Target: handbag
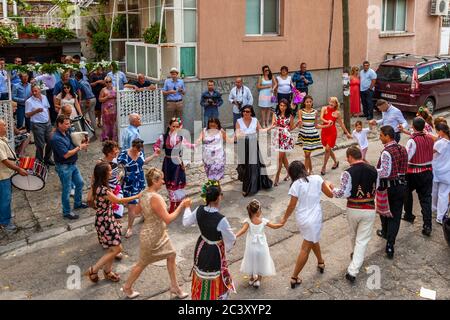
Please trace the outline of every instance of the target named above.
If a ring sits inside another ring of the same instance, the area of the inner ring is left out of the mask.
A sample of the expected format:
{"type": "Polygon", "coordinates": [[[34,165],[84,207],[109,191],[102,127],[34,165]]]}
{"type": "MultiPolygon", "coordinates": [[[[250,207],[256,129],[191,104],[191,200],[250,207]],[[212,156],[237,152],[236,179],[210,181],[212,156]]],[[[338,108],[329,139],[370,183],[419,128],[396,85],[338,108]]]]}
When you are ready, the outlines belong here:
{"type": "Polygon", "coordinates": [[[277,96],[276,95],[272,95],[271,98],[271,103],[275,103],[275,105],[278,101],[277,100],[277,96]]]}
{"type": "Polygon", "coordinates": [[[92,188],[90,188],[88,189],[87,198],[87,203],[90,208],[96,209],[95,203],[92,191],[92,188]]]}
{"type": "Polygon", "coordinates": [[[393,216],[390,210],[387,188],[382,190],[377,190],[376,193],[375,197],[376,209],[376,213],[383,217],[392,218],[393,216]]]}

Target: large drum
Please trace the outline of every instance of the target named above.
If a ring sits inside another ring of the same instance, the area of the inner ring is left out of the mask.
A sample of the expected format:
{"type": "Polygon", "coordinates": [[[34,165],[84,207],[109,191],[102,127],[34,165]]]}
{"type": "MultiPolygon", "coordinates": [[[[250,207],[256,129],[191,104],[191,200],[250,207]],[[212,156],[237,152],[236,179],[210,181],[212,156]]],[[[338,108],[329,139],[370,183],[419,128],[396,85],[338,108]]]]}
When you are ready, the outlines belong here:
{"type": "Polygon", "coordinates": [[[19,159],[19,167],[27,171],[29,176],[22,176],[17,173],[12,176],[11,181],[12,185],[21,190],[28,191],[38,191],[44,188],[47,177],[48,170],[46,166],[40,161],[34,158],[28,157],[24,157],[19,159]]]}
{"type": "Polygon", "coordinates": [[[89,139],[90,139],[94,136],[95,132],[91,125],[89,124],[83,116],[77,116],[71,120],[71,125],[74,132],[87,132],[88,134],[89,139]]]}

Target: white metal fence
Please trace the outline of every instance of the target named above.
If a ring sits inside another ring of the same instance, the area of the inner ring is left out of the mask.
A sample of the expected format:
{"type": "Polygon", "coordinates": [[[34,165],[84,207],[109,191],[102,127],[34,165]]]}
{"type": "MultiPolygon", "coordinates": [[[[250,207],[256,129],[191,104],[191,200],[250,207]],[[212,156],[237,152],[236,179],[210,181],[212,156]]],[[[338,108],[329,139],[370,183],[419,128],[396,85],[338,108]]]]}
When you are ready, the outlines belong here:
{"type": "Polygon", "coordinates": [[[119,143],[121,143],[123,131],[129,126],[128,116],[133,113],[137,113],[141,116],[142,126],[139,128],[141,137],[144,141],[145,144],[153,144],[164,131],[164,124],[163,97],[161,88],[153,91],[150,90],[138,91],[126,89],[123,90],[118,90],[117,99],[117,109],[119,137],[119,143]]]}
{"type": "Polygon", "coordinates": [[[7,100],[0,100],[0,119],[4,120],[6,122],[7,130],[7,135],[8,141],[13,151],[15,147],[14,142],[14,123],[13,110],[12,106],[11,101],[7,100]]]}

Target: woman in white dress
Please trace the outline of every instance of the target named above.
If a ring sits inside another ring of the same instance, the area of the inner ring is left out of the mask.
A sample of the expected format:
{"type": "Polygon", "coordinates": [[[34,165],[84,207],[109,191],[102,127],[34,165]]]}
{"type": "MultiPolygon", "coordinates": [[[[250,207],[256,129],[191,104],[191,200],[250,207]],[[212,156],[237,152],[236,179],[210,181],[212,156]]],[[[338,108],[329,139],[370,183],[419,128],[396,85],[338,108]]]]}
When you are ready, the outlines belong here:
{"type": "Polygon", "coordinates": [[[235,236],[238,237],[249,231],[247,234],[245,251],[240,270],[241,272],[250,276],[249,285],[259,289],[262,276],[271,276],[276,274],[275,267],[272,259],[264,230],[265,226],[275,229],[281,228],[283,224],[274,224],[267,219],[262,217],[261,206],[260,202],[254,198],[247,207],[249,218],[245,219],[243,227],[235,236]]]}
{"type": "Polygon", "coordinates": [[[82,115],[81,109],[78,101],[71,85],[69,84],[64,84],[63,89],[63,91],[55,97],[55,109],[60,115],[62,106],[66,105],[70,105],[72,107],[72,111],[70,117],[72,119],[73,119],[79,115],[82,115]]]}
{"type": "Polygon", "coordinates": [[[332,190],[327,182],[323,181],[322,177],[315,175],[309,175],[305,165],[300,161],[293,161],[289,167],[289,176],[293,182],[289,191],[291,199],[284,216],[281,220],[281,224],[285,224],[290,215],[295,211],[296,219],[300,232],[304,239],[302,245],[300,253],[297,259],[290,283],[293,289],[303,281],[298,276],[307,261],[312,249],[317,258],[318,264],[317,268],[322,273],[324,272],[325,264],[322,257],[319,243],[322,225],[322,212],[320,200],[322,192],[331,199],[333,197],[332,190]]]}

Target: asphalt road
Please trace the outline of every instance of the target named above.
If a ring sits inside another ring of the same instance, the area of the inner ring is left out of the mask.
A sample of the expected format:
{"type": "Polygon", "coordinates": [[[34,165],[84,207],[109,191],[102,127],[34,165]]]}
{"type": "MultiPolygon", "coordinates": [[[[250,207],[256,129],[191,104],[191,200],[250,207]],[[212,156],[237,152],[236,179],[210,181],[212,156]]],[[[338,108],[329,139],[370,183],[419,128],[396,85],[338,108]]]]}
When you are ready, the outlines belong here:
{"type": "MultiPolygon", "coordinates": [[[[231,299],[420,299],[419,292],[422,287],[437,291],[437,299],[450,299],[450,249],[444,239],[442,229],[433,221],[433,232],[430,238],[421,235],[421,216],[418,201],[415,194],[414,211],[417,217],[414,225],[402,221],[394,260],[388,260],[384,253],[385,242],[374,234],[380,224],[377,218],[369,246],[365,263],[355,284],[351,285],[343,278],[350,259],[351,250],[345,213],[345,200],[323,198],[324,220],[321,243],[322,251],[326,264],[325,274],[317,273],[315,256],[311,255],[302,273],[303,284],[294,290],[290,288],[289,281],[302,240],[292,215],[284,228],[276,230],[267,229],[266,233],[277,272],[276,276],[263,279],[260,289],[247,286],[248,278],[239,272],[245,245],[245,237],[240,238],[229,256],[230,268],[238,292],[231,295],[231,299]]],[[[93,226],[84,227],[9,253],[0,257],[0,299],[123,299],[120,289],[133,265],[138,260],[139,244],[137,233],[142,224],[137,224],[133,238],[123,240],[125,258],[114,265],[114,270],[122,275],[121,283],[113,283],[103,280],[94,285],[81,274],[104,253],[98,242],[93,226]]],[[[170,237],[177,251],[178,278],[185,291],[190,291],[190,271],[192,267],[194,246],[199,234],[198,227],[183,228],[180,217],[169,226],[170,237]]],[[[138,299],[169,299],[169,280],[164,260],[147,267],[136,284],[136,289],[142,294],[138,299]]],[[[245,207],[250,200],[241,196],[241,184],[237,182],[225,186],[221,212],[228,218],[236,232],[246,217],[245,207]]],[[[288,203],[288,190],[290,182],[283,182],[271,191],[262,191],[255,197],[262,202],[264,216],[276,222],[283,213],[288,203]]],[[[328,172],[325,178],[337,185],[342,171],[347,165],[345,161],[345,150],[338,150],[336,154],[341,163],[340,169],[328,172]]],[[[381,150],[381,143],[373,140],[369,146],[368,160],[375,165],[381,150]]],[[[314,172],[319,173],[322,161],[322,156],[313,158],[314,172]]],[[[299,151],[290,155],[290,161],[303,158],[299,151]]]]}

